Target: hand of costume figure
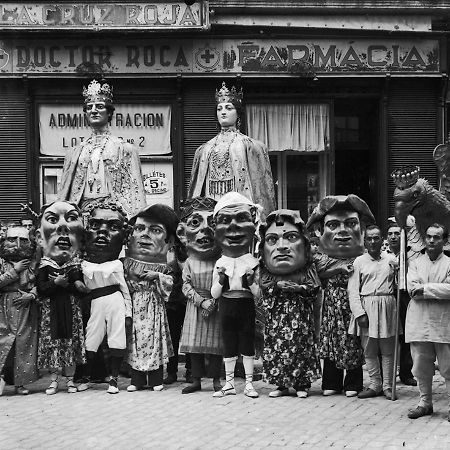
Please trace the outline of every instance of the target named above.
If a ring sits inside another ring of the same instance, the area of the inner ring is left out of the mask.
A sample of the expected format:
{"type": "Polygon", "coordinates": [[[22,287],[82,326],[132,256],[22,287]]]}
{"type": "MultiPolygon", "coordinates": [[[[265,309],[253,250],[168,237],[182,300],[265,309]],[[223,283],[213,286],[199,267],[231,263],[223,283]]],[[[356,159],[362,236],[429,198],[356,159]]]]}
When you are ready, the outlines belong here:
{"type": "Polygon", "coordinates": [[[277,287],[283,291],[286,292],[293,292],[306,293],[306,288],[304,285],[300,285],[294,282],[285,280],[282,280],[277,282],[277,287]]]}
{"type": "Polygon", "coordinates": [[[223,267],[218,267],[217,270],[217,272],[219,276],[219,283],[222,287],[225,283],[226,276],[225,272],[227,270],[223,267]]]}
{"type": "Polygon", "coordinates": [[[142,275],[141,273],[140,278],[141,278],[146,281],[153,281],[159,278],[159,273],[151,270],[147,270],[149,271],[145,271],[142,275]]]}
{"type": "Polygon", "coordinates": [[[369,320],[367,314],[365,314],[361,316],[356,318],[356,320],[360,328],[368,328],[369,324],[369,320]]]}
{"type": "Polygon", "coordinates": [[[252,269],[247,269],[245,275],[247,280],[248,286],[254,284],[255,278],[255,271],[252,269]]]}
{"type": "Polygon", "coordinates": [[[69,283],[67,276],[63,275],[59,275],[55,277],[53,281],[54,281],[55,285],[59,286],[66,287],[70,284],[69,283]]]}
{"type": "Polygon", "coordinates": [[[25,259],[14,263],[14,265],[13,266],[15,271],[18,273],[19,273],[27,269],[28,269],[29,266],[31,261],[29,260],[31,259],[25,259]]]}
{"type": "Polygon", "coordinates": [[[127,280],[127,285],[129,289],[130,293],[132,293],[138,291],[140,287],[138,282],[134,280],[127,280]]]}
{"type": "Polygon", "coordinates": [[[128,330],[129,329],[132,327],[133,320],[132,322],[132,317],[125,317],[125,326],[128,330]]]}
{"type": "Polygon", "coordinates": [[[87,294],[91,291],[81,280],[76,280],[74,283],[75,287],[80,293],[87,294]]]}
{"type": "Polygon", "coordinates": [[[20,307],[24,307],[28,305],[31,301],[35,299],[36,297],[34,294],[25,292],[19,289],[20,297],[16,298],[13,302],[14,305],[20,308],[20,307]]]}
{"type": "Polygon", "coordinates": [[[417,300],[423,300],[424,298],[424,289],[423,287],[419,287],[419,288],[415,290],[413,295],[412,298],[412,299],[417,300]]]}

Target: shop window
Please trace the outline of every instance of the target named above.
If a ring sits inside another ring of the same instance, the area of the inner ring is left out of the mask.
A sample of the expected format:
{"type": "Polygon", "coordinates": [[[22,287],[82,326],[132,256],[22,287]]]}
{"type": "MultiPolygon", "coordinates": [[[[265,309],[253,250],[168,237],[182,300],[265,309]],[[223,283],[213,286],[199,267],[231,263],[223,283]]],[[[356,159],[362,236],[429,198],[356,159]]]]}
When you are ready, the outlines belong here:
{"type": "Polygon", "coordinates": [[[299,210],[303,219],[307,219],[320,199],[329,193],[330,180],[330,174],[328,170],[330,133],[329,128],[329,104],[282,104],[278,105],[254,104],[247,106],[246,113],[249,135],[266,143],[269,149],[270,160],[276,189],[278,207],[299,210]]]}

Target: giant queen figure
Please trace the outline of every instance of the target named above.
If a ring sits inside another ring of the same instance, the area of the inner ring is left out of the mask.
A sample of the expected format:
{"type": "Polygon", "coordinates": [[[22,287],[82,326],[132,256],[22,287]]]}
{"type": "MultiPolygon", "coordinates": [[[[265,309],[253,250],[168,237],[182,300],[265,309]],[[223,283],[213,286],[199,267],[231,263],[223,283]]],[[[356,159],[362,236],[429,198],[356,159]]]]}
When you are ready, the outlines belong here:
{"type": "Polygon", "coordinates": [[[275,209],[275,195],[272,175],[267,147],[261,142],[242,134],[239,130],[240,117],[242,113],[242,90],[237,91],[235,87],[228,89],[224,81],[220,90],[216,91],[216,113],[221,130],[215,137],[199,147],[196,151],[194,158],[189,189],[188,190],[188,198],[193,198],[201,196],[213,198],[217,201],[226,193],[234,191],[240,193],[253,202],[263,206],[263,215],[265,216],[275,209]]]}
{"type": "Polygon", "coordinates": [[[63,173],[58,194],[59,199],[73,202],[83,208],[91,202],[108,197],[120,203],[127,215],[131,216],[145,206],[145,194],[138,151],[134,146],[111,134],[109,127],[114,112],[113,99],[113,90],[111,85],[93,80],[88,86],[83,88],[84,104],[83,108],[92,131],[91,136],[78,147],[68,152],[65,157],[63,173]]]}

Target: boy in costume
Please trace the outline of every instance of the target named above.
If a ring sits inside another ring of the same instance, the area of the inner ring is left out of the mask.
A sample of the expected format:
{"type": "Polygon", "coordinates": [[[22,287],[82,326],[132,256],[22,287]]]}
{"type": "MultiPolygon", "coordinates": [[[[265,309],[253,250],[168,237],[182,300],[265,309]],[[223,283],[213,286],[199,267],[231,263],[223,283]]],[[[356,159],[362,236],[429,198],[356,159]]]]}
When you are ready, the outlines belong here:
{"type": "Polygon", "coordinates": [[[7,229],[5,239],[0,245],[0,396],[5,386],[4,372],[7,367],[12,366],[13,380],[15,387],[15,394],[26,395],[30,392],[25,385],[36,380],[38,376],[36,361],[37,355],[37,338],[38,320],[37,295],[35,285],[35,265],[32,261],[35,247],[34,243],[30,240],[28,230],[22,227],[15,226],[7,229]]]}
{"type": "Polygon", "coordinates": [[[277,210],[268,215],[266,224],[261,227],[262,265],[261,274],[262,306],[266,313],[265,346],[263,356],[264,379],[278,388],[268,394],[271,398],[289,395],[289,387],[294,387],[298,398],[306,398],[312,382],[320,376],[320,364],[315,333],[314,307],[320,283],[312,258],[310,245],[305,226],[298,211],[286,210],[277,210]]]}
{"type": "Polygon", "coordinates": [[[244,395],[256,399],[259,395],[253,386],[253,377],[255,350],[255,297],[259,296],[258,271],[259,261],[250,252],[260,214],[262,208],[237,192],[229,192],[218,201],[214,209],[214,216],[216,224],[215,238],[222,251],[222,256],[216,263],[214,268],[211,294],[214,299],[219,299],[219,310],[224,346],[224,356],[226,379],[226,384],[221,390],[214,393],[213,397],[223,397],[227,395],[235,395],[234,374],[235,367],[239,354],[242,355],[245,374],[245,384],[244,395]]]}
{"type": "Polygon", "coordinates": [[[78,386],[78,390],[85,390],[89,388],[96,353],[106,333],[110,356],[110,365],[111,375],[107,392],[111,394],[119,393],[118,382],[119,370],[126,351],[126,324],[131,327],[131,299],[124,275],[123,263],[118,259],[126,237],[127,223],[126,214],[120,204],[112,200],[104,199],[92,203],[82,212],[87,215],[86,244],[86,258],[81,265],[83,273],[84,282],[90,291],[91,305],[91,311],[86,330],[87,378],[82,384],[78,386]]]}
{"type": "Polygon", "coordinates": [[[46,395],[53,395],[58,391],[59,383],[59,368],[66,379],[67,391],[71,393],[78,392],[73,379],[76,364],[81,364],[85,362],[84,336],[81,311],[79,303],[79,296],[86,291],[82,278],[79,255],[83,228],[80,211],[75,204],[62,201],[57,201],[43,207],[40,216],[39,228],[35,233],[43,254],[39,266],[36,283],[41,307],[41,315],[39,335],[39,346],[38,367],[43,368],[49,368],[51,372],[51,383],[46,391],[46,395]]]}
{"type": "Polygon", "coordinates": [[[126,389],[130,392],[142,389],[147,384],[155,391],[161,391],[163,387],[163,365],[168,363],[174,353],[170,333],[166,309],[166,304],[169,300],[174,282],[173,275],[175,270],[168,262],[168,253],[178,240],[175,235],[179,219],[172,208],[162,204],[156,204],[142,210],[129,221],[133,228],[129,241],[129,246],[124,263],[125,271],[132,296],[133,319],[131,344],[128,361],[131,366],[131,385],[126,389]]]}
{"type": "Polygon", "coordinates": [[[213,379],[213,387],[215,392],[220,391],[222,387],[220,383],[220,373],[222,365],[223,346],[219,314],[217,310],[217,301],[211,297],[212,276],[215,263],[220,254],[220,249],[214,239],[213,211],[217,201],[206,197],[197,197],[186,202],[183,208],[181,220],[177,230],[177,234],[182,242],[187,246],[188,257],[184,265],[183,274],[183,292],[187,299],[187,304],[180,351],[190,354],[193,383],[182,390],[183,395],[201,390],[201,378],[205,375],[213,379]]]}

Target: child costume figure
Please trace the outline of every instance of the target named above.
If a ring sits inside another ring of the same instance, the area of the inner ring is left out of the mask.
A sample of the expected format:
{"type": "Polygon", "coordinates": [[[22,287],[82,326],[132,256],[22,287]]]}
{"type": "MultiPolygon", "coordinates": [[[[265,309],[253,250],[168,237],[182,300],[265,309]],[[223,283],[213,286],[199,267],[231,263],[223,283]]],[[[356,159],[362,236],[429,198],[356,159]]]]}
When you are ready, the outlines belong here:
{"type": "Polygon", "coordinates": [[[363,378],[362,365],[364,361],[362,349],[359,338],[348,333],[351,316],[351,312],[347,289],[349,275],[354,259],[364,253],[364,228],[366,224],[374,223],[374,218],[367,204],[357,196],[351,194],[347,196],[329,196],[322,199],[314,210],[307,223],[307,228],[319,225],[321,233],[320,243],[323,254],[316,255],[315,262],[320,278],[329,277],[324,290],[324,298],[322,312],[322,321],[320,341],[320,355],[324,360],[322,383],[323,395],[334,395],[344,390],[348,397],[356,396],[363,388],[363,378]],[[344,379],[344,369],[346,374],[344,379]]]}
{"type": "Polygon", "coordinates": [[[133,229],[129,242],[129,246],[124,263],[125,271],[132,295],[133,320],[131,345],[129,351],[128,361],[131,366],[131,383],[127,390],[131,392],[141,389],[147,384],[156,391],[161,391],[163,387],[163,365],[168,363],[170,357],[174,355],[165,305],[169,299],[173,285],[173,269],[168,263],[167,258],[169,250],[175,242],[178,219],[172,208],[162,204],[156,204],[142,210],[130,220],[133,229]]]}
{"type": "Polygon", "coordinates": [[[41,305],[41,317],[40,326],[38,367],[51,369],[51,383],[45,393],[51,396],[57,392],[59,382],[58,369],[62,368],[62,373],[66,380],[68,393],[76,393],[77,389],[73,382],[73,376],[76,364],[81,364],[85,362],[84,336],[81,311],[79,303],[79,294],[86,291],[82,279],[79,256],[80,246],[83,229],[80,211],[74,203],[58,201],[42,208],[40,219],[40,226],[36,233],[39,244],[42,248],[43,255],[41,259],[37,276],[37,288],[41,305]]]}
{"type": "Polygon", "coordinates": [[[264,377],[267,382],[277,385],[277,389],[269,393],[269,397],[280,397],[289,394],[289,386],[296,390],[298,398],[306,398],[312,382],[320,376],[320,364],[315,336],[314,305],[316,301],[320,283],[310,252],[310,246],[305,227],[298,211],[286,210],[279,210],[268,214],[266,225],[261,227],[263,262],[261,271],[262,305],[266,313],[265,346],[263,356],[264,377]]]}
{"type": "Polygon", "coordinates": [[[220,377],[223,348],[219,314],[217,310],[217,301],[211,297],[211,291],[213,270],[220,253],[220,249],[214,239],[213,209],[217,202],[211,198],[198,197],[187,201],[183,209],[181,221],[178,227],[177,234],[182,242],[186,244],[188,255],[183,271],[183,292],[188,300],[181,341],[180,351],[190,354],[193,383],[182,390],[183,395],[201,390],[201,377],[206,376],[213,378],[213,387],[216,392],[221,390],[220,377]]]}
{"type": "Polygon", "coordinates": [[[221,390],[214,393],[213,397],[222,397],[236,394],[234,383],[234,370],[239,354],[242,354],[246,381],[244,394],[249,397],[255,398],[259,396],[253,385],[253,376],[255,349],[255,297],[259,297],[258,271],[259,261],[250,252],[261,208],[237,192],[229,192],[220,199],[213,210],[216,224],[215,238],[222,250],[222,256],[215,264],[211,292],[213,299],[219,299],[219,310],[224,346],[224,356],[226,379],[226,384],[221,390]]]}
{"type": "Polygon", "coordinates": [[[91,311],[86,330],[86,351],[88,360],[87,369],[87,379],[79,386],[77,390],[85,390],[89,388],[94,365],[95,355],[106,333],[111,358],[110,363],[111,376],[107,393],[115,394],[119,392],[118,383],[119,369],[126,351],[126,321],[131,326],[131,299],[127,285],[125,281],[122,262],[118,259],[126,237],[126,213],[119,204],[109,199],[97,201],[93,202],[83,211],[88,217],[88,223],[86,231],[86,260],[82,262],[82,268],[85,285],[90,289],[91,311]]]}
{"type": "Polygon", "coordinates": [[[30,392],[24,385],[34,381],[39,377],[36,366],[37,348],[38,309],[37,309],[34,267],[32,260],[34,252],[34,246],[29,237],[29,232],[25,227],[16,227],[7,228],[5,239],[0,246],[0,395],[2,395],[5,384],[3,375],[6,368],[12,368],[13,378],[16,394],[26,395],[30,392]]]}

